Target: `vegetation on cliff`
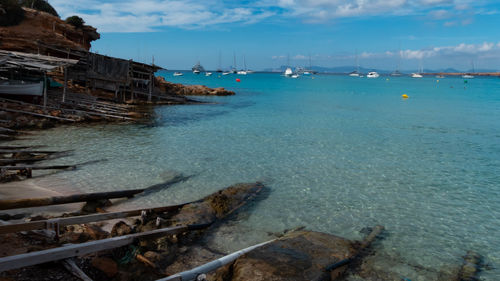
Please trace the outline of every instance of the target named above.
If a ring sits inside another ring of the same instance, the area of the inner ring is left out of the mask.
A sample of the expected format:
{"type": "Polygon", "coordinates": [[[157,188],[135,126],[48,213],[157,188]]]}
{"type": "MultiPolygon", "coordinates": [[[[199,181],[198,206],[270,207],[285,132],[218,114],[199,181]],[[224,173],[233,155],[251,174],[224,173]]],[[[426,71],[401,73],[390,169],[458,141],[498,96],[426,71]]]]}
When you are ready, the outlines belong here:
{"type": "Polygon", "coordinates": [[[47,1],[41,0],[21,0],[20,2],[21,6],[49,13],[57,17],[59,17],[58,13],[57,12],[47,1]]]}
{"type": "Polygon", "coordinates": [[[82,28],[85,23],[85,21],[80,17],[75,15],[70,17],[69,16],[66,20],[65,19],[66,23],[73,25],[76,28],[82,28]]]}
{"type": "Polygon", "coordinates": [[[24,11],[16,0],[0,0],[0,26],[13,26],[19,24],[24,18],[24,11]]]}

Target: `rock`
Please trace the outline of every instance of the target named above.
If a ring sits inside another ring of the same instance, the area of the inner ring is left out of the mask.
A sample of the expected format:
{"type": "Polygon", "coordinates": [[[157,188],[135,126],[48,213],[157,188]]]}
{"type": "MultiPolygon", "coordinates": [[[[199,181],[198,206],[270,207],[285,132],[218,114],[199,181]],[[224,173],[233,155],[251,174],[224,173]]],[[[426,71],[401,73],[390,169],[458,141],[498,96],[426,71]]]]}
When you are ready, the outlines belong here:
{"type": "Polygon", "coordinates": [[[159,253],[152,251],[148,251],[144,253],[144,257],[145,257],[151,261],[154,262],[159,261],[161,259],[161,255],[159,253]]]}
{"type": "Polygon", "coordinates": [[[107,238],[109,235],[109,233],[103,230],[99,227],[95,225],[85,225],[85,233],[89,235],[92,239],[97,240],[107,238]]]}
{"type": "MultiPolygon", "coordinates": [[[[336,236],[323,233],[308,231],[296,231],[298,232],[288,233],[281,239],[256,249],[237,259],[232,266],[232,281],[245,280],[245,281],[270,280],[329,280],[330,276],[325,273],[324,269],[331,264],[349,257],[355,253],[354,243],[349,240],[336,236]]],[[[227,276],[227,273],[219,272],[215,276],[227,276]]],[[[213,279],[221,281],[224,279],[213,279]]]]}
{"type": "Polygon", "coordinates": [[[109,258],[105,257],[97,257],[93,259],[92,258],[91,265],[103,272],[107,277],[111,278],[115,276],[118,272],[118,267],[115,261],[109,258]]]}
{"type": "Polygon", "coordinates": [[[122,221],[120,221],[114,225],[111,231],[111,235],[112,237],[126,235],[132,233],[132,229],[129,225],[122,221]]]}
{"type": "Polygon", "coordinates": [[[162,93],[173,95],[190,96],[225,96],[232,95],[236,94],[232,91],[227,90],[223,88],[211,88],[201,85],[185,85],[172,83],[167,81],[162,77],[156,77],[155,86],[160,89],[162,93]]]}
{"type": "Polygon", "coordinates": [[[98,209],[103,209],[101,208],[107,207],[112,205],[111,201],[107,199],[104,199],[100,200],[92,201],[86,202],[86,203],[82,208],[81,212],[84,214],[94,213],[98,211],[98,209]]]}

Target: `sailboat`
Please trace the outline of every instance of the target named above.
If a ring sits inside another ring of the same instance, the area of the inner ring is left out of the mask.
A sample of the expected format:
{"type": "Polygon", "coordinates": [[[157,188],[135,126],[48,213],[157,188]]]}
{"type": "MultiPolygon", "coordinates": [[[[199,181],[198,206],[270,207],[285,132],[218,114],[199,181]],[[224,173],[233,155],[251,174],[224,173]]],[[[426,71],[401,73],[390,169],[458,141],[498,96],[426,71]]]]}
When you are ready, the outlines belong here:
{"type": "Polygon", "coordinates": [[[236,64],[236,57],[234,51],[233,53],[233,65],[231,71],[230,69],[230,73],[235,74],[237,73],[236,64]]]}
{"type": "Polygon", "coordinates": [[[422,61],[420,60],[419,66],[419,70],[418,73],[412,73],[411,76],[413,78],[421,78],[423,77],[422,73],[423,73],[422,61]]]}
{"type": "Polygon", "coordinates": [[[236,73],[239,75],[247,75],[246,66],[246,60],[244,55],[244,69],[241,70],[236,73]]]}
{"type": "Polygon", "coordinates": [[[219,73],[223,72],[221,66],[221,52],[219,51],[218,63],[218,67],[215,72],[219,73]]]}
{"type": "Polygon", "coordinates": [[[284,73],[282,74],[286,77],[289,77],[293,75],[293,71],[292,70],[290,66],[289,68],[289,56],[288,54],[287,63],[287,67],[284,73]]]}
{"type": "Polygon", "coordinates": [[[356,60],[356,70],[350,73],[349,72],[349,76],[354,77],[360,77],[359,70],[359,62],[357,53],[357,49],[356,51],[356,56],[355,54],[356,60]]]}
{"type": "Polygon", "coordinates": [[[397,76],[395,77],[402,76],[402,74],[399,69],[400,69],[401,61],[401,50],[400,48],[398,52],[399,54],[398,63],[395,71],[391,73],[391,76],[397,76]]]}
{"type": "MultiPolygon", "coordinates": [[[[472,74],[468,73],[465,74],[461,77],[468,79],[472,79],[475,77],[472,74]]],[[[471,61],[472,67],[472,73],[475,73],[474,65],[473,61],[471,61]]]]}

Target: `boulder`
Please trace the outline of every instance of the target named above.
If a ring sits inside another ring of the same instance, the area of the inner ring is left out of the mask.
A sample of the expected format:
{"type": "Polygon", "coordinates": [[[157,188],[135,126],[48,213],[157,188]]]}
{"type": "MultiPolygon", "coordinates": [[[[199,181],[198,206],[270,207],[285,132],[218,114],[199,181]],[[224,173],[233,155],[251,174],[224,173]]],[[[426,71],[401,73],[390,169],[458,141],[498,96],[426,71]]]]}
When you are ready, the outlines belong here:
{"type": "Polygon", "coordinates": [[[111,235],[112,237],[126,235],[132,233],[132,229],[129,225],[122,221],[120,221],[114,225],[111,231],[111,235]]]}
{"type": "Polygon", "coordinates": [[[118,272],[118,267],[115,261],[110,258],[104,257],[97,257],[91,260],[91,262],[92,266],[98,269],[104,273],[107,277],[111,278],[115,276],[118,272]]]}
{"type": "Polygon", "coordinates": [[[224,281],[224,276],[233,276],[228,280],[237,281],[242,280],[249,281],[278,280],[330,280],[330,275],[326,273],[324,269],[331,264],[354,255],[356,251],[354,242],[340,237],[328,234],[310,231],[299,231],[290,233],[280,239],[256,249],[238,258],[232,265],[221,268],[216,272],[210,275],[210,280],[224,281]]]}

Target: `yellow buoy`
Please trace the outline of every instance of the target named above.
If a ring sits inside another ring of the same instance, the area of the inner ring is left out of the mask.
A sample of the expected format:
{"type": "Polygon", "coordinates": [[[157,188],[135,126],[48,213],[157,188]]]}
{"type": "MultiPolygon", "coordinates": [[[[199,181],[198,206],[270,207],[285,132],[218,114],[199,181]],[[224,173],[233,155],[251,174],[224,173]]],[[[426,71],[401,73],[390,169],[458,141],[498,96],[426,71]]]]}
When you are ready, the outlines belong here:
{"type": "Polygon", "coordinates": [[[439,83],[439,80],[436,80],[437,83],[439,83]]]}
{"type": "Polygon", "coordinates": [[[406,99],[410,97],[406,94],[403,94],[402,97],[404,99],[406,99]]]}

